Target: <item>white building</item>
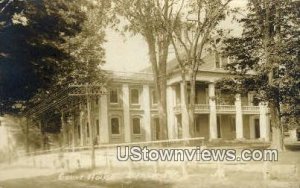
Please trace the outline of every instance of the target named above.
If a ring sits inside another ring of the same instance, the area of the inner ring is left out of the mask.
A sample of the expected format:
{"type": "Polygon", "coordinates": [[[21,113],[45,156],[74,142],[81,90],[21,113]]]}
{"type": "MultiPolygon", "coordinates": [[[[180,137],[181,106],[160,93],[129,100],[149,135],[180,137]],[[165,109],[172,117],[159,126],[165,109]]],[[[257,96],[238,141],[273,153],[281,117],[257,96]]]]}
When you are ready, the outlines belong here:
{"type": "MultiPolygon", "coordinates": [[[[199,137],[203,137],[207,140],[221,139],[226,140],[251,140],[270,141],[270,128],[268,112],[268,108],[262,103],[256,104],[252,94],[242,95],[236,94],[234,98],[230,97],[231,95],[224,93],[216,93],[215,82],[224,77],[229,76],[227,72],[222,68],[222,64],[227,62],[223,59],[217,61],[212,57],[207,57],[206,63],[202,65],[198,72],[196,90],[195,125],[188,128],[188,115],[185,111],[184,97],[181,77],[176,61],[172,61],[168,63],[167,88],[168,139],[199,137]]],[[[157,140],[159,133],[159,124],[158,117],[157,100],[154,93],[154,80],[151,71],[145,70],[143,72],[137,73],[127,73],[113,72],[109,75],[111,79],[108,86],[109,94],[100,97],[92,102],[92,125],[98,144],[147,141],[157,140]]],[[[74,141],[76,145],[87,145],[90,141],[86,107],[82,107],[80,114],[75,121],[75,134],[74,141]]]]}

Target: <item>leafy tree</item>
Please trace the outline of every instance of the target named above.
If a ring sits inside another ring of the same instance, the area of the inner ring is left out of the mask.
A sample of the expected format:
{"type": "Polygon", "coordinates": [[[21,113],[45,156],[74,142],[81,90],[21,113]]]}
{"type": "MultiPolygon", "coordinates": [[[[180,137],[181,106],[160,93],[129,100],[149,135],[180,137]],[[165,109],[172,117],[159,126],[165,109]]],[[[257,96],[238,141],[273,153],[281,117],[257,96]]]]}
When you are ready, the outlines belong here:
{"type": "Polygon", "coordinates": [[[270,109],[270,115],[272,131],[272,147],[282,150],[284,149],[283,136],[283,131],[294,125],[299,125],[299,77],[299,14],[298,10],[299,6],[299,1],[283,0],[249,0],[247,16],[239,21],[243,24],[243,32],[241,37],[227,39],[224,53],[232,58],[233,62],[226,67],[234,77],[226,79],[221,82],[222,89],[233,89],[241,93],[255,91],[257,100],[267,103],[270,109]]]}
{"type": "Polygon", "coordinates": [[[176,7],[178,0],[114,0],[114,5],[116,13],[127,22],[124,29],[134,34],[139,34],[143,36],[148,45],[148,51],[154,77],[156,93],[158,100],[160,129],[160,139],[164,139],[167,138],[167,119],[166,96],[166,67],[171,39],[170,31],[172,28],[173,16],[179,11],[176,7]]]}
{"type": "Polygon", "coordinates": [[[181,70],[185,96],[189,95],[189,102],[186,96],[185,104],[186,109],[184,113],[188,113],[189,117],[188,127],[194,125],[195,96],[196,80],[199,68],[204,62],[203,57],[208,54],[215,44],[215,37],[222,37],[224,31],[220,29],[217,29],[218,24],[226,17],[226,13],[229,12],[228,5],[232,0],[228,0],[224,2],[220,0],[214,0],[208,1],[202,0],[198,1],[182,1],[181,5],[185,10],[180,13],[175,19],[172,32],[172,45],[173,45],[178,63],[181,70]],[[189,81],[190,89],[188,90],[186,81],[189,81]]]}
{"type": "MultiPolygon", "coordinates": [[[[49,95],[54,90],[65,87],[67,83],[85,83],[98,78],[100,71],[99,65],[104,63],[104,50],[101,45],[105,42],[104,27],[107,22],[106,15],[109,6],[108,1],[98,3],[90,0],[83,0],[77,1],[63,0],[47,1],[43,0],[25,1],[19,1],[15,0],[7,3],[1,15],[0,20],[3,26],[0,30],[0,36],[1,44],[0,48],[1,92],[1,99],[2,107],[7,106],[11,107],[13,102],[20,101],[27,101],[39,92],[40,94],[33,99],[35,101],[49,95]]],[[[8,111],[12,109],[1,109],[2,112],[8,111]]]]}

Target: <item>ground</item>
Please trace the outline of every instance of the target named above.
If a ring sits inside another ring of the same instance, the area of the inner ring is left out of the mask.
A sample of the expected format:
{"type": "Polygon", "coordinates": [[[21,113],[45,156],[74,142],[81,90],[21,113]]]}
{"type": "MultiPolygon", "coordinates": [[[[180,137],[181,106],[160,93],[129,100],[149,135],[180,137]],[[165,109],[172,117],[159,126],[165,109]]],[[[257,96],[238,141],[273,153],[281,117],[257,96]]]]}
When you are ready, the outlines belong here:
{"type": "Polygon", "coordinates": [[[146,188],[158,187],[165,188],[196,188],[201,187],[206,188],[210,187],[235,188],[241,187],[284,188],[300,188],[300,151],[296,150],[279,153],[279,161],[266,163],[262,162],[232,163],[188,163],[183,171],[182,166],[170,165],[168,161],[166,164],[161,163],[158,167],[144,163],[136,163],[130,168],[127,166],[112,166],[110,169],[99,167],[93,170],[83,168],[78,170],[66,171],[61,169],[41,168],[35,168],[23,166],[4,166],[0,167],[0,188],[49,188],[53,187],[62,188],[92,187],[123,188],[137,188],[141,187],[146,188]],[[266,165],[267,170],[264,170],[266,165]]]}

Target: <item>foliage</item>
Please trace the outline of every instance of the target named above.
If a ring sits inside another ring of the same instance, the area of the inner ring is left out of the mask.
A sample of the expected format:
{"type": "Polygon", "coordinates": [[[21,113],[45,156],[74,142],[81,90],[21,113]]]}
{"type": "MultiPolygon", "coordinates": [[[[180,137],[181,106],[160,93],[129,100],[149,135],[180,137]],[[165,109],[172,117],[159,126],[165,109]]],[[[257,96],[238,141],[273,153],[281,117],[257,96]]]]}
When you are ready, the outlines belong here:
{"type": "Polygon", "coordinates": [[[101,76],[99,65],[104,63],[104,50],[101,45],[105,42],[104,28],[107,22],[106,15],[106,10],[110,7],[109,1],[101,2],[100,3],[90,0],[70,1],[72,0],[60,0],[48,1],[44,0],[22,1],[13,0],[9,3],[5,2],[0,6],[5,6],[0,18],[1,25],[0,32],[0,69],[1,73],[0,82],[2,113],[12,109],[3,109],[4,106],[10,106],[17,101],[25,101],[40,93],[34,100],[50,94],[52,90],[56,90],[65,86],[69,83],[76,83],[97,80],[97,77],[101,76]]]}
{"type": "Polygon", "coordinates": [[[177,11],[174,5],[179,1],[177,0],[114,0],[114,8],[116,13],[121,19],[125,19],[125,23],[124,32],[128,31],[134,34],[139,34],[143,36],[148,45],[149,57],[154,77],[156,93],[158,99],[160,128],[160,139],[167,139],[167,120],[166,85],[167,62],[168,58],[169,48],[171,40],[170,29],[172,29],[173,16],[177,11]]]}
{"type": "Polygon", "coordinates": [[[219,85],[222,89],[228,90],[232,89],[243,94],[250,91],[255,91],[256,95],[255,97],[261,101],[266,101],[270,104],[275,104],[275,108],[279,109],[278,116],[286,126],[299,125],[299,104],[300,100],[299,96],[300,92],[299,77],[300,79],[299,56],[299,30],[300,26],[299,19],[299,1],[294,2],[289,0],[278,0],[274,1],[262,0],[250,0],[248,6],[248,13],[246,17],[240,20],[244,27],[242,36],[238,38],[228,38],[225,43],[224,53],[232,58],[232,62],[226,67],[234,77],[223,80],[219,85]]]}

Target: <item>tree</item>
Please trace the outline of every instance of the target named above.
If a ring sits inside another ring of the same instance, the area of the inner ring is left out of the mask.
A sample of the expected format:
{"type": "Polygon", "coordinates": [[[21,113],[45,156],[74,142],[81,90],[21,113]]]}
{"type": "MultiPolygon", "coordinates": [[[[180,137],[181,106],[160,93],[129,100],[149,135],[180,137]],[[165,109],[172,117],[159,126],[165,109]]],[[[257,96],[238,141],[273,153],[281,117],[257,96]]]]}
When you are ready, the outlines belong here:
{"type": "Polygon", "coordinates": [[[256,98],[263,102],[267,102],[270,109],[270,115],[272,131],[272,147],[280,150],[284,150],[283,133],[290,125],[299,125],[299,76],[299,15],[297,7],[299,7],[299,1],[281,0],[269,1],[271,0],[250,0],[248,4],[248,12],[246,17],[240,20],[243,24],[243,32],[241,37],[227,39],[224,53],[232,58],[233,62],[226,67],[234,77],[226,79],[221,82],[222,89],[233,89],[241,93],[252,91],[256,91],[256,98]]]}
{"type": "Polygon", "coordinates": [[[159,119],[160,127],[160,139],[167,139],[167,118],[166,89],[167,63],[169,48],[171,41],[170,29],[172,29],[173,15],[180,11],[176,7],[178,0],[115,0],[114,3],[115,10],[119,16],[125,19],[127,23],[124,30],[131,32],[134,34],[139,34],[143,36],[148,45],[148,51],[154,77],[156,93],[158,100],[159,119]]]}
{"type": "MultiPolygon", "coordinates": [[[[38,0],[32,1],[16,1],[10,1],[3,11],[0,20],[5,25],[1,29],[0,37],[1,43],[0,50],[1,58],[0,56],[1,77],[0,82],[2,106],[10,107],[17,101],[27,101],[38,93],[40,94],[31,101],[38,102],[49,95],[53,90],[57,90],[64,87],[69,83],[74,83],[94,81],[101,76],[99,65],[104,63],[103,59],[105,54],[102,45],[105,41],[104,27],[107,22],[106,16],[107,10],[109,5],[107,1],[99,3],[89,0],[72,1],[68,0],[42,1],[38,0]],[[26,24],[19,24],[26,19],[26,24]]],[[[3,113],[12,109],[1,109],[3,113]]]]}
{"type": "Polygon", "coordinates": [[[185,98],[186,110],[188,112],[189,118],[188,127],[194,125],[195,96],[196,79],[199,68],[204,61],[203,58],[208,49],[212,48],[211,43],[213,43],[218,34],[220,38],[224,30],[216,29],[219,22],[225,18],[226,12],[228,9],[228,5],[231,0],[224,1],[218,0],[208,1],[198,0],[196,1],[182,1],[182,5],[186,10],[181,12],[178,16],[174,18],[175,20],[173,28],[171,41],[175,51],[177,61],[181,70],[182,82],[184,89],[185,96],[189,96],[189,102],[187,97],[185,98]],[[188,91],[186,80],[189,80],[190,90],[188,91]]]}

